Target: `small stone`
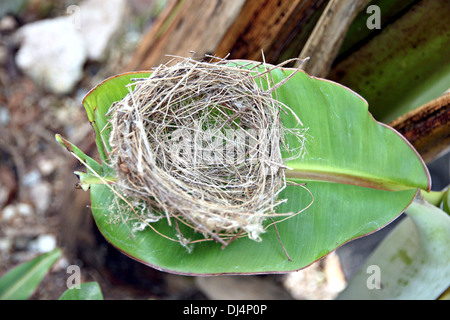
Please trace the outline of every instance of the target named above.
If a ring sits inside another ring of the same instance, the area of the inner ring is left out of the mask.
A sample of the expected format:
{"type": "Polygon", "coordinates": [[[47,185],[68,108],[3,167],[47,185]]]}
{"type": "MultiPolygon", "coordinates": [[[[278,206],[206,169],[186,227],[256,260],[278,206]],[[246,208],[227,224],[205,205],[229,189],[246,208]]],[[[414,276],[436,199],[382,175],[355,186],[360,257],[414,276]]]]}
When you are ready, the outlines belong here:
{"type": "Polygon", "coordinates": [[[22,183],[25,186],[31,186],[35,185],[40,182],[41,178],[41,176],[38,170],[33,170],[24,175],[22,183]]]}
{"type": "Polygon", "coordinates": [[[16,214],[16,209],[14,205],[9,205],[5,207],[2,212],[2,221],[10,221],[16,214]]]}
{"type": "Polygon", "coordinates": [[[121,28],[126,6],[126,0],[111,0],[107,1],[101,0],[88,0],[81,3],[79,7],[79,11],[75,10],[73,14],[73,19],[78,13],[80,16],[80,27],[79,29],[85,41],[88,58],[94,61],[99,61],[103,59],[107,48],[113,36],[121,28]]]}
{"type": "Polygon", "coordinates": [[[6,126],[9,124],[10,120],[10,113],[8,108],[6,107],[0,106],[0,125],[2,126],[6,126]]]}
{"type": "Polygon", "coordinates": [[[126,0],[112,0],[108,1],[98,0],[87,0],[78,5],[72,5],[67,8],[68,16],[42,20],[25,25],[17,30],[17,40],[21,44],[16,56],[16,64],[23,73],[39,85],[53,93],[60,94],[70,94],[82,76],[84,63],[88,59],[95,61],[99,61],[103,59],[107,48],[113,37],[120,30],[126,10],[126,0]]]}
{"type": "Polygon", "coordinates": [[[2,216],[2,221],[9,221],[20,215],[25,217],[26,216],[31,216],[33,213],[33,209],[31,205],[26,203],[19,203],[17,204],[12,204],[7,206],[3,209],[2,216]]]}
{"type": "Polygon", "coordinates": [[[52,189],[51,184],[45,181],[43,181],[33,186],[30,190],[30,195],[35,207],[37,213],[39,214],[43,214],[48,208],[50,206],[52,189]]]}
{"type": "Polygon", "coordinates": [[[52,250],[56,247],[56,241],[55,236],[54,236],[50,234],[44,234],[39,236],[35,239],[36,240],[31,241],[28,246],[29,250],[39,253],[43,253],[48,252],[52,250]]]}
{"type": "Polygon", "coordinates": [[[13,16],[8,15],[1,18],[0,23],[0,31],[3,32],[8,32],[13,30],[17,27],[17,23],[13,16]]]}
{"type": "Polygon", "coordinates": [[[16,209],[19,214],[23,216],[31,216],[33,213],[33,209],[31,205],[27,203],[20,203],[16,205],[16,209]]]}
{"type": "Polygon", "coordinates": [[[37,164],[39,168],[40,173],[45,176],[47,176],[49,175],[55,170],[56,166],[56,162],[54,159],[42,158],[43,159],[39,159],[37,164]]]}
{"type": "Polygon", "coordinates": [[[2,238],[0,238],[0,252],[3,254],[9,252],[12,246],[12,242],[10,238],[6,237],[2,238]]]}
{"type": "Polygon", "coordinates": [[[78,81],[81,79],[83,66],[86,59],[86,51],[83,38],[75,28],[69,16],[59,18],[43,20],[28,24],[17,30],[18,39],[21,44],[20,48],[16,56],[16,62],[21,71],[35,82],[51,92],[58,94],[65,94],[70,93],[78,81]]]}

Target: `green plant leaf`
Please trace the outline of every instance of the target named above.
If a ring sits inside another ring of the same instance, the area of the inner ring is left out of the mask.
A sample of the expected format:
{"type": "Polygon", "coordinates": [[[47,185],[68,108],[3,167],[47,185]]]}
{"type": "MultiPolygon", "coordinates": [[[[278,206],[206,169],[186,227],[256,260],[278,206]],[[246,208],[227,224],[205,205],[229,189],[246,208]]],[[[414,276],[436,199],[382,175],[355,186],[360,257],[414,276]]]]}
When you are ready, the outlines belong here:
{"type": "MultiPolygon", "coordinates": [[[[310,208],[297,216],[277,225],[281,240],[292,260],[288,261],[279,242],[274,228],[269,228],[262,236],[262,242],[257,242],[244,238],[234,241],[222,250],[221,245],[210,241],[197,243],[191,254],[179,244],[166,239],[149,229],[131,234],[132,224],[111,223],[110,218],[111,210],[119,210],[111,205],[115,200],[114,195],[108,187],[103,185],[91,185],[92,212],[98,227],[105,238],[116,248],[132,258],[160,270],[183,274],[239,274],[285,272],[297,270],[305,267],[324,256],[348,241],[371,233],[387,224],[408,206],[415,194],[415,190],[392,192],[340,184],[321,182],[310,182],[307,187],[315,196],[316,200],[310,208]]],[[[280,212],[298,211],[311,201],[309,194],[293,186],[288,186],[280,196],[290,200],[280,207],[280,212]]],[[[159,232],[176,240],[177,233],[172,226],[168,226],[166,219],[151,225],[159,232]]],[[[180,224],[181,233],[194,241],[203,237],[180,224]]]]}
{"type": "Polygon", "coordinates": [[[443,199],[441,203],[441,207],[443,211],[450,215],[450,190],[447,186],[447,189],[444,194],[443,197],[443,199]]]}
{"type": "Polygon", "coordinates": [[[400,1],[384,0],[372,0],[366,7],[366,8],[360,11],[353,21],[341,46],[339,54],[337,58],[339,60],[343,57],[350,55],[354,49],[367,42],[392,22],[406,11],[413,5],[419,1],[415,0],[404,0],[400,1]],[[373,14],[372,10],[370,14],[366,11],[368,6],[377,6],[380,10],[379,23],[380,21],[380,29],[372,29],[367,27],[368,18],[373,14]]]}
{"type": "MultiPolygon", "coordinates": [[[[404,190],[418,187],[426,190],[430,188],[429,175],[424,163],[407,140],[391,128],[377,121],[369,114],[367,102],[358,95],[337,83],[312,77],[303,72],[297,72],[293,78],[277,90],[278,99],[290,107],[300,118],[304,125],[309,128],[308,132],[310,139],[306,147],[307,153],[305,157],[286,163],[295,170],[286,175],[305,180],[317,180],[337,182],[386,190],[404,190]]],[[[275,70],[271,72],[275,81],[282,81],[291,71],[275,70]]],[[[284,115],[282,119],[285,126],[295,127],[295,118],[284,115]]],[[[291,145],[296,142],[290,141],[291,145]]]]}
{"type": "Polygon", "coordinates": [[[103,169],[101,165],[96,161],[90,157],[88,156],[77,147],[67,140],[62,137],[58,134],[56,136],[55,134],[55,139],[64,147],[76,157],[81,163],[87,167],[88,171],[92,174],[103,174],[103,169]]]}
{"type": "Polygon", "coordinates": [[[147,77],[151,74],[148,72],[131,72],[115,76],[102,82],[90,91],[83,100],[83,104],[86,110],[87,116],[93,127],[96,137],[96,142],[102,162],[106,164],[108,160],[107,153],[111,151],[109,144],[109,136],[110,130],[107,125],[107,118],[105,115],[113,102],[121,100],[130,90],[126,86],[130,84],[130,79],[147,77]]]}
{"type": "Polygon", "coordinates": [[[115,183],[118,179],[114,176],[101,176],[98,174],[90,174],[82,172],[77,171],[73,172],[78,176],[80,181],[77,185],[83,189],[85,192],[89,189],[92,184],[106,184],[115,183]]]}
{"type": "Polygon", "coordinates": [[[97,282],[88,282],[86,283],[82,283],[79,288],[71,288],[66,290],[61,296],[58,300],[103,300],[103,295],[100,287],[97,282]]]}
{"type": "MultiPolygon", "coordinates": [[[[306,147],[307,152],[303,158],[287,163],[293,170],[289,171],[290,180],[297,183],[307,182],[307,186],[314,198],[314,203],[305,211],[277,225],[281,241],[293,261],[286,258],[274,227],[269,227],[259,243],[244,238],[236,240],[222,250],[221,245],[211,241],[197,242],[191,254],[178,243],[161,236],[160,234],[176,239],[177,231],[164,220],[152,224],[155,230],[149,229],[131,234],[132,224],[126,221],[113,221],[112,216],[127,207],[122,200],[118,199],[107,184],[90,184],[92,212],[99,230],[111,244],[128,256],[160,270],[183,274],[239,274],[282,272],[297,270],[306,267],[348,241],[371,233],[383,227],[403,212],[413,200],[419,188],[430,190],[429,174],[423,162],[408,142],[392,129],[374,120],[368,112],[367,102],[358,95],[346,88],[333,82],[308,76],[303,72],[298,72],[277,90],[278,99],[290,107],[300,118],[308,130],[310,138],[306,147]]],[[[128,92],[126,85],[130,83],[130,79],[148,76],[149,72],[125,73],[105,80],[84,98],[83,103],[96,132],[99,151],[106,161],[109,150],[107,119],[105,115],[112,103],[124,97],[128,92]]],[[[279,212],[297,212],[311,204],[311,195],[304,189],[298,186],[288,186],[279,197],[288,201],[279,207],[279,212]]],[[[272,76],[276,84],[286,79],[294,70],[272,70],[272,76]]],[[[182,235],[193,240],[200,240],[203,236],[180,224],[182,235]]],[[[282,120],[286,126],[296,126],[295,120],[285,116],[282,120]]]]}
{"type": "Polygon", "coordinates": [[[0,278],[0,300],[24,300],[28,299],[38,286],[44,277],[50,269],[59,258],[61,254],[61,250],[57,248],[47,253],[45,253],[29,261],[23,263],[15,267],[0,278]]]}
{"type": "Polygon", "coordinates": [[[450,241],[450,217],[441,210],[423,200],[417,200],[406,211],[408,216],[398,224],[395,228],[379,245],[358,273],[353,277],[345,290],[339,295],[338,299],[368,299],[372,300],[379,299],[412,299],[416,300],[431,299],[437,299],[450,285],[450,252],[448,248],[450,241]],[[380,271],[378,275],[371,271],[370,266],[374,266],[380,271]],[[379,276],[379,286],[375,286],[374,276],[379,276]]]}
{"type": "MultiPolygon", "coordinates": [[[[387,123],[441,95],[449,88],[450,78],[450,65],[447,60],[450,55],[450,29],[447,22],[450,11],[450,3],[446,1],[424,0],[417,1],[402,15],[397,19],[376,32],[368,41],[353,51],[340,58],[338,62],[329,75],[330,78],[343,84],[362,95],[369,103],[371,112],[377,120],[387,123]]],[[[382,6],[381,17],[386,14],[384,1],[378,1],[382,6]]],[[[362,23],[358,18],[354,23],[362,23]]],[[[355,38],[353,33],[348,35],[355,38]]],[[[366,14],[365,19],[370,16],[366,14]]]]}

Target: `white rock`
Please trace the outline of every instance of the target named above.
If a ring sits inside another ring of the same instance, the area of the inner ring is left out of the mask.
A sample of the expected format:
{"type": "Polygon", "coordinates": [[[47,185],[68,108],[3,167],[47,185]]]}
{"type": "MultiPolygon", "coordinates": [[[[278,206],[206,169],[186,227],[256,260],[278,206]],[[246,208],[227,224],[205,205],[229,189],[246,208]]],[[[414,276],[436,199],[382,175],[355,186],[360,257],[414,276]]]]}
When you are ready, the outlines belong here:
{"type": "Polygon", "coordinates": [[[32,186],[29,191],[30,196],[34,204],[37,213],[39,214],[43,214],[47,210],[50,205],[51,201],[51,197],[52,189],[51,184],[45,181],[41,181],[41,182],[37,184],[32,186]]]}
{"type": "Polygon", "coordinates": [[[84,40],[80,33],[76,29],[70,17],[61,17],[59,18],[43,20],[28,24],[24,26],[17,31],[18,38],[21,43],[20,48],[16,56],[16,62],[21,71],[37,83],[53,93],[62,94],[69,93],[81,78],[83,65],[86,59],[86,52],[84,40]]]}
{"type": "Polygon", "coordinates": [[[6,253],[11,249],[12,245],[12,243],[11,238],[7,237],[3,237],[5,238],[0,238],[0,252],[1,254],[6,253]]]}
{"type": "Polygon", "coordinates": [[[24,175],[23,178],[22,184],[27,187],[35,185],[41,181],[41,175],[38,170],[32,170],[24,175]]]}
{"type": "Polygon", "coordinates": [[[54,93],[61,94],[70,93],[82,76],[83,66],[86,60],[100,61],[104,58],[107,48],[113,37],[122,25],[126,10],[126,0],[88,0],[83,2],[79,6],[75,5],[67,6],[67,16],[30,23],[17,30],[18,39],[21,45],[16,57],[16,63],[23,73],[41,86],[54,93]]]}
{"type": "Polygon", "coordinates": [[[38,168],[42,175],[47,176],[51,174],[56,168],[56,160],[53,158],[42,158],[37,161],[38,168]]]}
{"type": "Polygon", "coordinates": [[[0,31],[4,32],[8,32],[11,31],[17,27],[17,23],[15,19],[12,16],[8,15],[0,19],[0,31]]]}
{"type": "Polygon", "coordinates": [[[11,220],[20,215],[23,216],[31,216],[33,213],[33,209],[31,205],[26,203],[19,203],[17,204],[11,204],[7,206],[3,209],[2,216],[2,221],[7,221],[11,220]]]}
{"type": "Polygon", "coordinates": [[[2,216],[2,221],[8,221],[12,219],[16,214],[17,213],[16,209],[14,205],[9,205],[4,208],[3,207],[2,216]]]}
{"type": "Polygon", "coordinates": [[[23,216],[31,216],[33,213],[33,209],[31,205],[27,203],[18,203],[16,207],[19,214],[23,216]]]}
{"type": "Polygon", "coordinates": [[[88,57],[91,60],[98,61],[103,58],[109,43],[114,35],[121,27],[125,13],[126,4],[126,0],[111,0],[107,1],[101,0],[88,0],[81,3],[78,10],[74,10],[72,16],[74,23],[80,22],[79,29],[84,39],[88,57]],[[76,17],[79,13],[79,19],[76,17]]]}
{"type": "Polygon", "coordinates": [[[9,109],[6,107],[0,106],[0,125],[5,127],[9,124],[10,120],[10,116],[9,109]]]}
{"type": "Polygon", "coordinates": [[[41,235],[37,238],[34,241],[30,242],[28,246],[29,250],[39,253],[43,253],[48,252],[52,250],[56,247],[56,240],[54,236],[50,234],[44,234],[42,235],[41,235]]]}

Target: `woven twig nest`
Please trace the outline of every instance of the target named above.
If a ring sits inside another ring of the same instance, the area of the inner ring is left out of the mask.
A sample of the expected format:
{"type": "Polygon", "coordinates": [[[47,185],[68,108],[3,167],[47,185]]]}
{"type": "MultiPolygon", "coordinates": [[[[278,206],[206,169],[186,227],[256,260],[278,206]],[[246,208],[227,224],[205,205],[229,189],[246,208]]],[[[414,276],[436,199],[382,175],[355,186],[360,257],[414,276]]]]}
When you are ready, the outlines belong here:
{"type": "MultiPolygon", "coordinates": [[[[223,60],[202,62],[187,58],[176,63],[162,65],[154,70],[149,78],[134,79],[128,95],[122,100],[114,104],[109,111],[111,128],[110,143],[112,147],[111,162],[118,174],[117,190],[129,199],[131,205],[140,208],[138,216],[141,227],[165,217],[171,225],[181,222],[204,234],[206,239],[213,239],[226,245],[231,239],[246,235],[253,240],[260,241],[266,219],[280,214],[275,213],[275,207],[285,200],[277,198],[286,185],[285,172],[286,168],[282,155],[282,150],[288,150],[294,158],[301,155],[305,140],[305,129],[301,127],[289,130],[283,127],[280,118],[280,112],[291,112],[274,98],[269,73],[223,60]],[[284,143],[286,134],[294,134],[299,142],[297,150],[289,150],[284,143]],[[257,82],[265,80],[269,86],[265,92],[257,82]]],[[[190,241],[179,234],[178,240],[184,245],[190,241]]]]}

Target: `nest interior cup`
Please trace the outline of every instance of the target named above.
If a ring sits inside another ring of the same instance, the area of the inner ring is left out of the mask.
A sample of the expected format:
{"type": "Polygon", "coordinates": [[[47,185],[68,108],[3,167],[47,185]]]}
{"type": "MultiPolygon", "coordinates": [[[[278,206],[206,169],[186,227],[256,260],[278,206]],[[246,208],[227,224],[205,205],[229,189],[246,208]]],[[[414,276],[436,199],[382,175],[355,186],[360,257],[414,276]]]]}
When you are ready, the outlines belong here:
{"type": "MultiPolygon", "coordinates": [[[[238,236],[246,236],[260,242],[260,235],[264,230],[264,223],[268,218],[280,215],[275,213],[275,207],[284,200],[276,199],[286,185],[284,161],[282,155],[284,129],[280,119],[280,112],[286,112],[285,107],[274,98],[271,90],[269,73],[256,68],[223,60],[204,62],[186,58],[175,63],[162,65],[155,69],[149,78],[133,80],[128,95],[111,106],[109,113],[111,130],[110,143],[113,149],[110,162],[118,174],[117,191],[129,198],[132,206],[143,208],[136,216],[142,226],[165,217],[170,224],[180,222],[204,234],[205,238],[212,239],[225,245],[238,236]],[[267,91],[262,89],[262,80],[268,87],[267,91]]],[[[190,242],[180,234],[179,239],[182,244],[190,242]]]]}

